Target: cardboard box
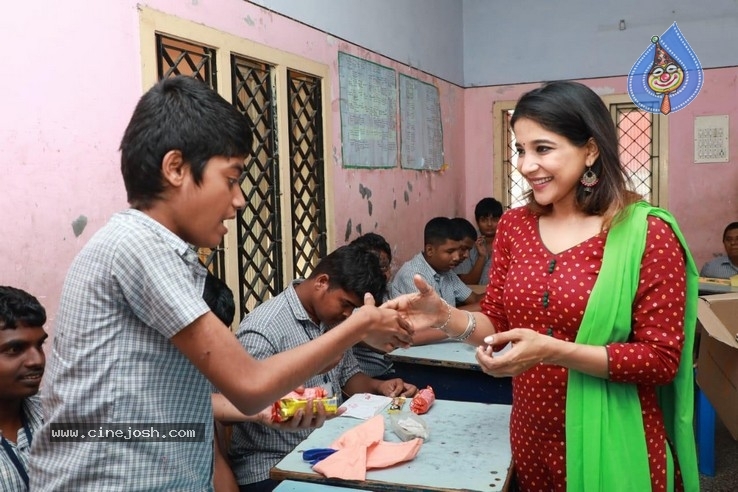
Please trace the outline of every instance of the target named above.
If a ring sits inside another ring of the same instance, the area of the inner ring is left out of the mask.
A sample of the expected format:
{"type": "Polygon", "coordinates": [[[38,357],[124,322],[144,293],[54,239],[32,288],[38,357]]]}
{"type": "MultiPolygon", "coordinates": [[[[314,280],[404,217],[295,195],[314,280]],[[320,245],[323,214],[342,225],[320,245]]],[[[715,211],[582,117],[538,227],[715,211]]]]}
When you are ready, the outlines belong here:
{"type": "Polygon", "coordinates": [[[716,412],[734,439],[738,441],[738,339],[738,293],[704,296],[698,300],[698,321],[702,328],[697,366],[697,383],[714,407],[716,412]]]}

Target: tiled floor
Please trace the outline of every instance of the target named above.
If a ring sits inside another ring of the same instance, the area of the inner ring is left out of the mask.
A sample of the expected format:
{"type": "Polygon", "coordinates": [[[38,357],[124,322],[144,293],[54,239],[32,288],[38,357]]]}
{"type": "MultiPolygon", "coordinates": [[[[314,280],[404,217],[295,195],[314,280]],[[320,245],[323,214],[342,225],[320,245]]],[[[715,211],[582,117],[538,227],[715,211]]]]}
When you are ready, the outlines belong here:
{"type": "Polygon", "coordinates": [[[701,489],[702,492],[735,492],[738,488],[738,441],[734,440],[718,417],[716,423],[715,450],[715,466],[716,472],[715,477],[709,477],[701,475],[700,479],[701,489]]]}

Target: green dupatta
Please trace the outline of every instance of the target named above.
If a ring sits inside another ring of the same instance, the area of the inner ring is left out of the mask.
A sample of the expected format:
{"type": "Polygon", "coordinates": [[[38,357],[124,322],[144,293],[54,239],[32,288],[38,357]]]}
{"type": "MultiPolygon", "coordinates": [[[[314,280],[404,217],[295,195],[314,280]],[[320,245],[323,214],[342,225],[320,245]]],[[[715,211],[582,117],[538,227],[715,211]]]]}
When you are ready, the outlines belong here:
{"type": "MultiPolygon", "coordinates": [[[[601,346],[615,342],[627,342],[631,332],[632,306],[638,286],[641,260],[645,249],[648,215],[653,215],[665,221],[673,230],[684,249],[686,262],[686,303],[684,328],[685,340],[677,375],[671,383],[658,389],[659,404],[663,410],[667,434],[680,469],[686,492],[699,490],[693,423],[693,347],[696,318],[698,277],[696,266],[673,216],[665,211],[640,201],[628,207],[608,233],[601,270],[594,286],[575,343],[601,346]]],[[[569,370],[566,406],[566,464],[568,492],[619,491],[629,492],[651,490],[651,484],[644,428],[636,385],[613,382],[569,370]]],[[[673,490],[673,466],[667,471],[669,490],[673,490]]]]}

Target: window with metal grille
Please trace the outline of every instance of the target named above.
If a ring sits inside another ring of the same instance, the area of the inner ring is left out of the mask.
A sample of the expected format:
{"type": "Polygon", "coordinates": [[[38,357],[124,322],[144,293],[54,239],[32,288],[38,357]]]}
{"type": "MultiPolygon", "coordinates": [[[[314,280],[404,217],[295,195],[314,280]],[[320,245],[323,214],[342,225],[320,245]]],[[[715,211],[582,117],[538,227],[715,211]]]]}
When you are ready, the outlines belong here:
{"type": "Polygon", "coordinates": [[[288,70],[287,75],[288,81],[290,157],[290,192],[293,221],[292,235],[293,245],[293,276],[306,278],[323,255],[327,254],[325,199],[323,170],[324,164],[323,149],[320,81],[312,76],[288,70]]]}
{"type": "MultiPolygon", "coordinates": [[[[666,207],[665,180],[666,172],[663,155],[666,144],[664,121],[661,116],[640,110],[625,96],[609,96],[604,99],[609,108],[616,126],[619,142],[620,160],[631,180],[632,188],[652,204],[666,207]]],[[[495,113],[498,119],[495,124],[496,132],[501,138],[495,140],[495,196],[502,197],[501,201],[510,209],[526,204],[525,194],[529,189],[528,183],[517,170],[517,154],[515,148],[515,137],[510,122],[515,102],[511,101],[495,102],[495,113]]]]}
{"type": "Polygon", "coordinates": [[[239,298],[242,304],[241,312],[245,314],[265,300],[281,292],[284,286],[283,277],[279,175],[277,152],[277,118],[273,95],[272,66],[231,54],[231,66],[233,77],[233,100],[236,105],[252,122],[254,150],[246,163],[246,177],[242,185],[246,199],[246,206],[237,218],[239,298]]]}
{"type": "Polygon", "coordinates": [[[199,249],[200,257],[217,276],[225,279],[238,299],[237,320],[262,302],[281,292],[291,279],[308,276],[321,257],[327,253],[327,235],[323,113],[322,77],[268,63],[228,50],[228,60],[219,65],[228,65],[228,72],[216,69],[216,61],[225,47],[218,50],[197,42],[156,33],[157,79],[178,75],[188,75],[198,78],[217,90],[219,86],[216,73],[228,78],[231,102],[251,121],[254,141],[252,154],[246,158],[246,176],[242,185],[246,200],[246,207],[236,217],[235,240],[225,239],[221,247],[214,249],[199,249]],[[284,129],[276,109],[281,105],[286,108],[284,129]],[[285,142],[280,154],[279,134],[285,142]],[[280,167],[280,155],[289,156],[283,159],[280,167]]]}

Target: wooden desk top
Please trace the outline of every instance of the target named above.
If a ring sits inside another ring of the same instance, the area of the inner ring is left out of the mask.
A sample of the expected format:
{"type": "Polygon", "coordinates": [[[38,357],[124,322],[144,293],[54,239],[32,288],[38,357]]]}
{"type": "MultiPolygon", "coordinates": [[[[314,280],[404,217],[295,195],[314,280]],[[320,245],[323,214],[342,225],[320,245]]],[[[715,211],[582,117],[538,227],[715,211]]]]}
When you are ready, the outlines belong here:
{"type": "Polygon", "coordinates": [[[475,353],[476,347],[462,342],[449,340],[426,345],[414,346],[406,349],[400,348],[386,354],[386,358],[394,362],[401,362],[417,364],[440,366],[481,371],[481,368],[475,358],[475,353]]]}
{"type": "MultiPolygon", "coordinates": [[[[421,416],[428,424],[430,435],[414,460],[385,469],[369,470],[364,482],[328,479],[312,470],[309,464],[302,460],[302,452],[307,449],[327,447],[348,429],[359,425],[362,421],[347,417],[338,417],[326,422],[323,427],[317,429],[271,470],[271,478],[278,480],[294,480],[346,486],[377,491],[466,491],[495,492],[508,490],[512,462],[509,439],[510,406],[469,402],[437,400],[426,415],[421,416]]],[[[399,439],[391,430],[388,416],[385,412],[385,440],[399,443],[399,439]]]]}

